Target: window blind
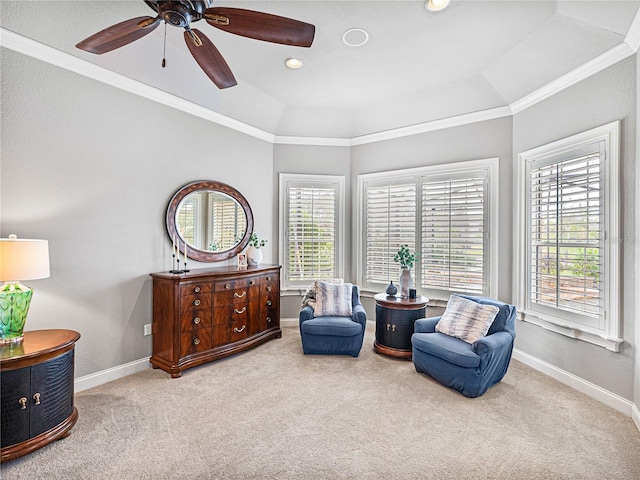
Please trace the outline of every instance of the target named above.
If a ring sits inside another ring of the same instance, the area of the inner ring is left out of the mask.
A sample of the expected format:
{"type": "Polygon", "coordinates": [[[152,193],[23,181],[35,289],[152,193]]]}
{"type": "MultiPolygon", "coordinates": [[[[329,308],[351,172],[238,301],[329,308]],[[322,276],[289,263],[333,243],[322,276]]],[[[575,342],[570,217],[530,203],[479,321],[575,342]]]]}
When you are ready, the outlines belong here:
{"type": "Polygon", "coordinates": [[[422,184],[422,217],[421,284],[422,288],[481,294],[484,290],[485,240],[485,210],[486,182],[484,176],[475,178],[460,178],[437,181],[424,180],[422,184]]]}
{"type": "Polygon", "coordinates": [[[319,278],[335,278],[337,274],[337,244],[336,240],[338,216],[337,207],[338,186],[310,186],[289,184],[286,190],[286,195],[288,218],[285,234],[286,271],[289,285],[298,282],[305,285],[319,278]]]}
{"type": "Polygon", "coordinates": [[[598,151],[557,162],[533,162],[530,169],[530,260],[530,299],[533,304],[552,307],[593,317],[599,316],[603,307],[601,278],[603,271],[601,212],[600,171],[601,155],[598,151]]]}
{"type": "Polygon", "coordinates": [[[400,266],[392,259],[402,245],[407,244],[413,253],[416,249],[416,181],[391,185],[367,186],[366,193],[365,275],[367,283],[387,284],[391,280],[398,280],[400,273],[400,266]]]}
{"type": "Polygon", "coordinates": [[[246,227],[246,217],[242,208],[235,200],[215,194],[210,196],[210,208],[212,212],[211,218],[219,221],[211,223],[210,233],[210,237],[208,241],[208,250],[215,251],[226,250],[237,244],[244,234],[246,227]]]}

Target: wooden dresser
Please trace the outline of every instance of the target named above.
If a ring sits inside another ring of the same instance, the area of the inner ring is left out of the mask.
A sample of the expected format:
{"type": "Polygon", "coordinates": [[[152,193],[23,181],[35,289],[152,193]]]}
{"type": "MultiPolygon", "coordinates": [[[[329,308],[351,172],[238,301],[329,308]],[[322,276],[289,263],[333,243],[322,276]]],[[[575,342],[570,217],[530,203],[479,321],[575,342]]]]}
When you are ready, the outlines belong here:
{"type": "Polygon", "coordinates": [[[154,368],[161,368],[175,378],[181,376],[183,370],[245,350],[282,335],[280,324],[280,299],[279,290],[281,265],[259,265],[240,269],[236,266],[230,266],[192,270],[185,274],[172,274],[168,272],[153,273],[153,320],[152,324],[153,350],[150,361],[154,368]]]}

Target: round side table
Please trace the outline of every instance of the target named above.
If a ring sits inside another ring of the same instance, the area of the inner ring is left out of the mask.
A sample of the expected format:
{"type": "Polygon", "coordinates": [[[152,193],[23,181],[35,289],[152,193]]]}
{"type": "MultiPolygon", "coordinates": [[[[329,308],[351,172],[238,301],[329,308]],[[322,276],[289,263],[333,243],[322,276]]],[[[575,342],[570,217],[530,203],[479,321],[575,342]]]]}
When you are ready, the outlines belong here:
{"type": "Polygon", "coordinates": [[[398,358],[411,359],[412,353],[411,337],[414,331],[414,323],[416,319],[425,318],[426,308],[429,299],[420,295],[415,298],[402,298],[398,296],[390,296],[385,293],[375,294],[376,308],[376,337],[373,347],[375,352],[398,358]]]}

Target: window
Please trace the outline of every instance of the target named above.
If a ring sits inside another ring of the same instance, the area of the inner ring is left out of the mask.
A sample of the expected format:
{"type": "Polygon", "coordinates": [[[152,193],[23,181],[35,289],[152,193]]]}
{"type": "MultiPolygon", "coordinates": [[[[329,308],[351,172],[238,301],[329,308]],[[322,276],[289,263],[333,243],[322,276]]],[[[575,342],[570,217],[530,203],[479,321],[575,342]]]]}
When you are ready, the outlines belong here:
{"type": "Polygon", "coordinates": [[[281,227],[280,261],[283,266],[283,289],[296,288],[307,288],[312,281],[319,279],[343,278],[344,184],[344,177],[321,175],[306,175],[280,174],[280,223],[281,227]]]}
{"type": "Polygon", "coordinates": [[[616,241],[617,237],[618,181],[618,124],[614,123],[519,154],[520,174],[519,197],[523,198],[524,215],[519,230],[519,251],[518,271],[515,276],[522,284],[519,293],[518,303],[527,320],[566,335],[587,340],[617,351],[620,342],[617,296],[618,256],[616,241]]]}
{"type": "Polygon", "coordinates": [[[490,188],[491,178],[497,178],[497,158],[400,171],[359,175],[359,192],[361,219],[359,223],[360,251],[362,255],[359,265],[358,277],[365,289],[380,292],[390,281],[399,279],[400,269],[392,258],[402,244],[407,244],[411,250],[420,252],[414,274],[416,286],[421,293],[431,298],[447,299],[451,292],[485,294],[496,291],[495,244],[488,235],[497,219],[497,188],[490,188]]]}

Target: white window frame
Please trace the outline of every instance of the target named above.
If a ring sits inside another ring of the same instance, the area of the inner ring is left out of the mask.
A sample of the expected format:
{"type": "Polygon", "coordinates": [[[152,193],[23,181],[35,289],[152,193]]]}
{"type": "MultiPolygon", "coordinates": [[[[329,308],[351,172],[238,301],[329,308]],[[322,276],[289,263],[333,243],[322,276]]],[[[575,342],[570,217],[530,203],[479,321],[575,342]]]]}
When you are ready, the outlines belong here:
{"type": "Polygon", "coordinates": [[[615,352],[619,352],[619,345],[624,341],[620,336],[621,330],[619,282],[620,269],[619,256],[619,210],[620,206],[619,193],[619,138],[620,122],[616,121],[518,154],[516,208],[516,231],[514,273],[514,289],[517,307],[523,320],[564,335],[601,346],[615,352]],[[528,225],[530,203],[528,195],[529,190],[528,165],[533,162],[553,157],[567,158],[587,146],[602,142],[604,144],[603,157],[601,161],[601,186],[602,190],[601,203],[602,216],[601,224],[604,231],[603,250],[603,317],[600,322],[601,328],[585,325],[576,321],[559,309],[553,314],[532,309],[529,294],[530,277],[529,261],[531,253],[528,225]]]}
{"type": "MultiPolygon", "coordinates": [[[[366,226],[366,189],[368,184],[374,184],[383,182],[396,183],[421,177],[441,177],[445,175],[462,175],[482,171],[487,171],[487,203],[485,225],[485,235],[488,241],[487,260],[485,266],[485,295],[496,297],[498,292],[498,278],[499,180],[499,157],[491,158],[466,161],[448,164],[443,164],[384,172],[380,172],[358,175],[357,203],[356,210],[357,239],[356,270],[357,278],[363,291],[373,293],[381,291],[385,287],[377,284],[371,285],[366,283],[364,265],[366,226]]],[[[432,300],[448,300],[450,292],[441,290],[433,291],[422,291],[416,279],[416,287],[419,293],[426,296],[432,300]]],[[[420,205],[416,205],[416,226],[420,226],[421,218],[421,199],[417,198],[420,205]]],[[[416,227],[416,252],[421,250],[422,234],[416,227]]],[[[419,280],[419,275],[415,272],[421,259],[418,259],[414,268],[414,278],[419,280]]]]}
{"type": "Polygon", "coordinates": [[[308,285],[295,284],[289,283],[287,241],[287,226],[289,222],[288,213],[288,203],[287,192],[290,185],[316,186],[325,188],[330,186],[336,189],[336,216],[335,237],[336,253],[335,278],[344,278],[345,238],[345,177],[333,175],[297,174],[279,173],[279,180],[279,262],[283,267],[281,278],[281,292],[292,291],[298,292],[308,287],[308,285]]]}

